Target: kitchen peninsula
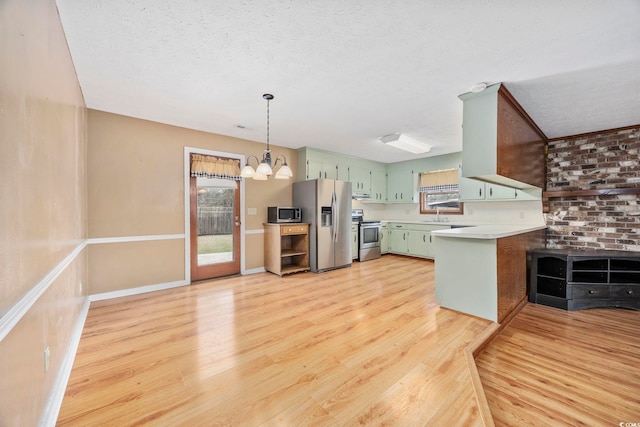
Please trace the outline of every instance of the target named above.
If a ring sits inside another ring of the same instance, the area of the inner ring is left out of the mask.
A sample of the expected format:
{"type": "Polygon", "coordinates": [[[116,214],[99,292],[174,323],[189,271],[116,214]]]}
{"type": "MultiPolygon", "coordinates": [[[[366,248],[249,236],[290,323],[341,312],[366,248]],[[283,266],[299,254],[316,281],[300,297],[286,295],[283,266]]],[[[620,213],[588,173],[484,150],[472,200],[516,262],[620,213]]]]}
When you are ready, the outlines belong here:
{"type": "Polygon", "coordinates": [[[520,214],[521,219],[530,218],[530,222],[516,224],[496,221],[489,225],[431,232],[436,240],[435,289],[441,306],[501,323],[515,313],[527,297],[527,256],[529,250],[545,247],[545,222],[542,216],[542,206],[538,196],[544,186],[545,136],[505,87],[501,84],[496,84],[479,93],[467,93],[459,96],[463,101],[463,131],[462,176],[477,181],[479,186],[478,197],[487,197],[487,186],[498,184],[511,188],[515,191],[514,198],[518,198],[518,189],[523,190],[531,197],[537,213],[533,215],[520,214]]]}
{"type": "Polygon", "coordinates": [[[527,252],[531,249],[544,247],[545,231],[546,226],[542,223],[511,225],[486,225],[435,231],[431,233],[436,239],[435,287],[436,297],[442,307],[451,309],[501,323],[527,298],[527,252]]]}

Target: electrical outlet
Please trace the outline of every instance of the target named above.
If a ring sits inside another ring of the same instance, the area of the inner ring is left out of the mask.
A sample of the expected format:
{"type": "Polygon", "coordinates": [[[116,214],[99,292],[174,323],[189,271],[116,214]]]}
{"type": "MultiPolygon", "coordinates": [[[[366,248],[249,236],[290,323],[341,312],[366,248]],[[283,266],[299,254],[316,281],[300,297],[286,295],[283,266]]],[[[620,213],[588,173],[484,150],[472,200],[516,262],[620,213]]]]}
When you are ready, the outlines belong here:
{"type": "Polygon", "coordinates": [[[83,290],[83,284],[81,280],[79,283],[79,293],[82,294],[83,290]]]}
{"type": "Polygon", "coordinates": [[[519,215],[522,220],[525,216],[525,215],[524,211],[520,211],[519,215]]]}
{"type": "Polygon", "coordinates": [[[49,368],[50,358],[50,348],[51,347],[47,346],[44,351],[44,373],[48,373],[47,372],[49,368]]]}

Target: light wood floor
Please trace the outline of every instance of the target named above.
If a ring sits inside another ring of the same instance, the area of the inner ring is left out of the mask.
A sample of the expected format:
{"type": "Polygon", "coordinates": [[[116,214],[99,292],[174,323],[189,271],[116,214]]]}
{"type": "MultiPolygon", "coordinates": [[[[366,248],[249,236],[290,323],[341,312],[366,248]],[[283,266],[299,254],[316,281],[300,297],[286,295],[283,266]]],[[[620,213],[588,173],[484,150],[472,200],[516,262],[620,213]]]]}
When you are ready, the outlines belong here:
{"type": "Polygon", "coordinates": [[[463,348],[489,326],[487,321],[439,308],[434,297],[432,261],[387,255],[382,258],[324,274],[304,273],[281,278],[269,273],[204,282],[187,287],[92,304],[57,424],[62,425],[230,425],[343,426],[347,425],[442,426],[480,426],[482,422],[463,348]]]}
{"type": "Polygon", "coordinates": [[[540,305],[527,304],[514,319],[476,358],[476,364],[490,409],[496,426],[605,426],[640,425],[640,312],[622,309],[593,309],[570,312],[540,305]]]}
{"type": "MultiPolygon", "coordinates": [[[[367,425],[420,426],[480,426],[485,401],[476,397],[469,357],[462,349],[496,327],[487,321],[439,308],[434,297],[432,261],[387,255],[379,259],[323,274],[305,273],[281,278],[268,273],[204,282],[187,287],[92,304],[57,424],[75,426],[133,425],[326,426],[367,425]]],[[[500,334],[479,354],[476,361],[496,426],[618,426],[620,422],[640,423],[640,312],[621,310],[589,310],[570,312],[528,304],[500,334]]]]}

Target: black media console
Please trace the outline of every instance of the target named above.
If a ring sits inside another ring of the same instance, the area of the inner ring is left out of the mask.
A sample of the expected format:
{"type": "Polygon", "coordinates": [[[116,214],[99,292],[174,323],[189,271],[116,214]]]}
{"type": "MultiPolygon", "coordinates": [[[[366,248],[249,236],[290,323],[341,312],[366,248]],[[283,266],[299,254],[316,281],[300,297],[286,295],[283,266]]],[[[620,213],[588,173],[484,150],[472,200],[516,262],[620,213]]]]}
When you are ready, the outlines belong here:
{"type": "Polygon", "coordinates": [[[640,252],[593,250],[544,249],[531,250],[529,302],[570,310],[600,307],[620,307],[640,310],[640,252]]]}

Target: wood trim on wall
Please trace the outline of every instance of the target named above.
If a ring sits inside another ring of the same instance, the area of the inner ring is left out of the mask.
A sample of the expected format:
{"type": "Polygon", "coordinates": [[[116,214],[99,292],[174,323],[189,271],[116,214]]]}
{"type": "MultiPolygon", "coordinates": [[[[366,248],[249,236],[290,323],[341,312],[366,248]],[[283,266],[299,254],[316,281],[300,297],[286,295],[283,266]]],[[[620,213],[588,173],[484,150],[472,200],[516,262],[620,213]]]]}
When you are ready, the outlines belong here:
{"type": "Polygon", "coordinates": [[[610,129],[607,129],[579,134],[573,135],[569,135],[561,137],[556,137],[548,140],[548,142],[553,142],[565,140],[567,139],[586,138],[594,136],[605,133],[607,133],[623,131],[640,127],[640,122],[639,124],[610,129]]]}
{"type": "Polygon", "coordinates": [[[640,194],[640,188],[612,188],[610,189],[602,189],[580,190],[554,191],[545,191],[542,196],[544,201],[552,198],[573,197],[598,196],[619,195],[629,195],[640,194]]]}
{"type": "Polygon", "coordinates": [[[544,133],[522,107],[509,91],[504,84],[499,88],[498,93],[502,95],[505,101],[509,102],[520,115],[526,121],[528,125],[532,127],[535,131],[543,140],[547,141],[548,139],[544,133]]]}
{"type": "Polygon", "coordinates": [[[497,239],[497,270],[498,302],[497,306],[498,316],[498,323],[502,323],[508,319],[513,311],[517,309],[520,305],[527,297],[528,292],[527,287],[527,265],[528,251],[535,248],[541,248],[545,246],[545,240],[546,234],[544,229],[523,234],[497,239]]]}
{"type": "Polygon", "coordinates": [[[504,176],[541,188],[545,188],[546,156],[545,150],[547,138],[503,84],[498,90],[497,107],[498,111],[497,132],[497,174],[504,176]]]}

